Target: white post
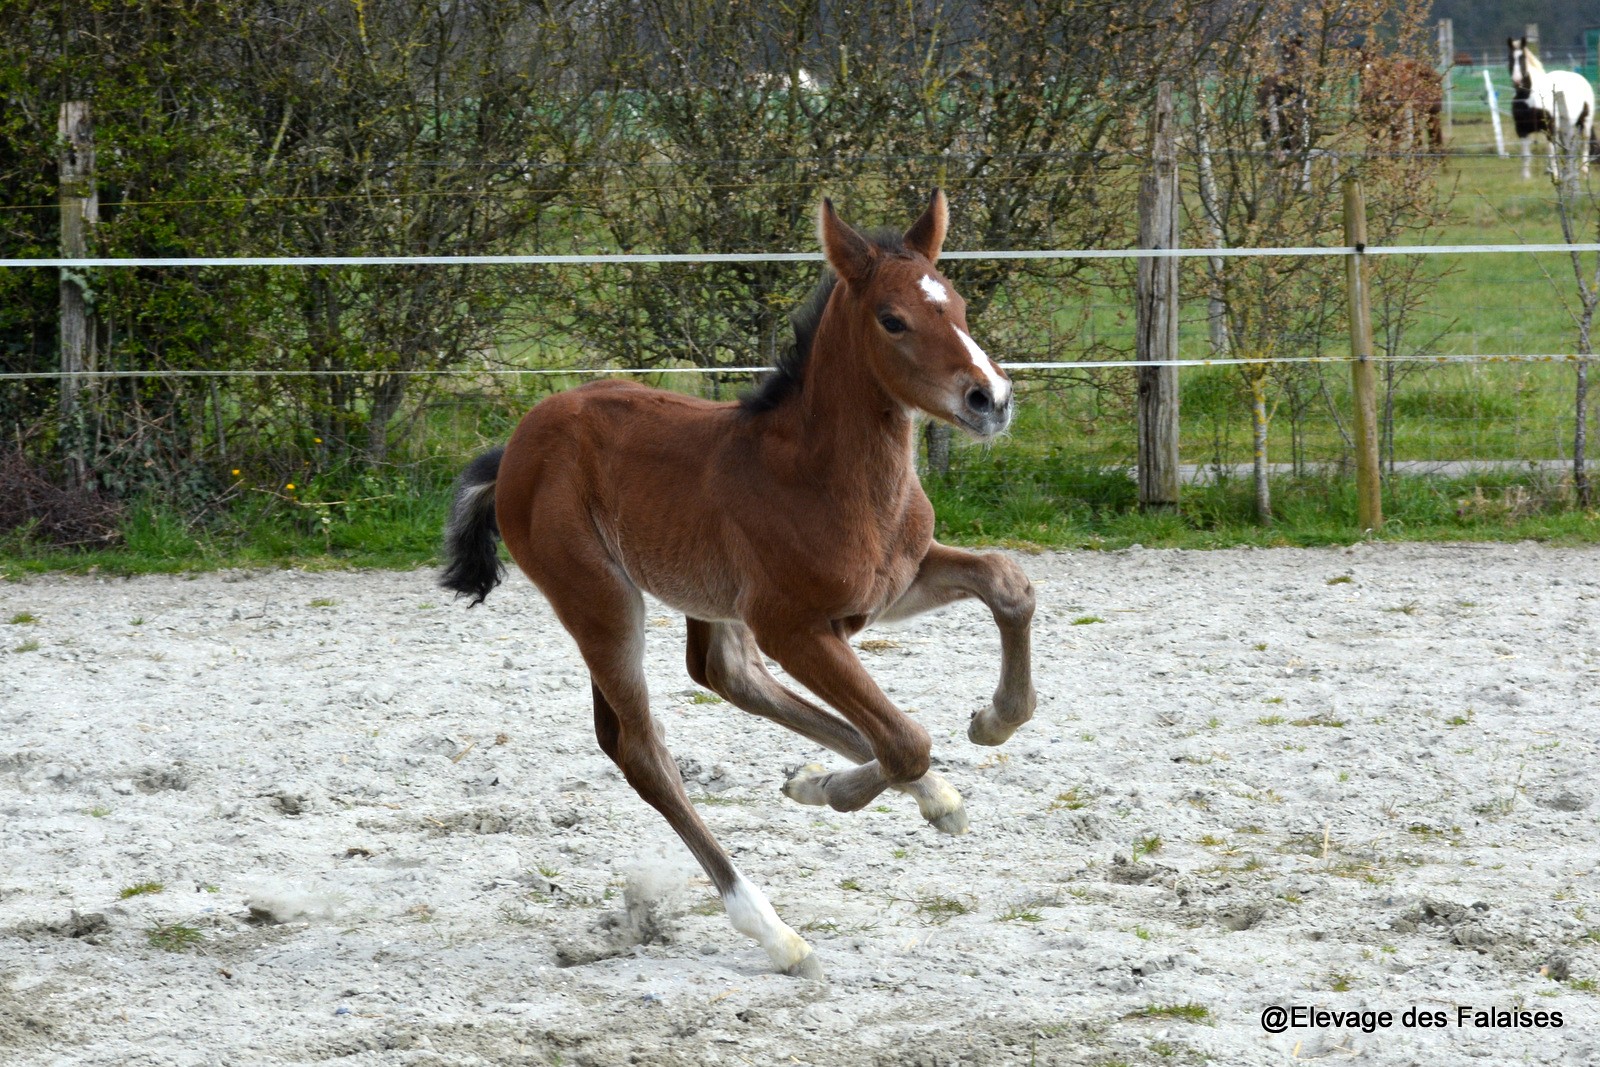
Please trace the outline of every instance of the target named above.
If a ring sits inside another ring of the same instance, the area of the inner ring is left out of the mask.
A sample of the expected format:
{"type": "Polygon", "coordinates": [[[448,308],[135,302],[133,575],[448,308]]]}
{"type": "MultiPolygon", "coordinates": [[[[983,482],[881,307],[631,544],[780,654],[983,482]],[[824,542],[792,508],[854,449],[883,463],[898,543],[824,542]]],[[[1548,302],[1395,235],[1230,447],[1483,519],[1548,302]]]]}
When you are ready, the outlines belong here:
{"type": "Polygon", "coordinates": [[[1441,132],[1446,143],[1453,142],[1453,83],[1452,72],[1455,64],[1453,26],[1453,19],[1440,19],[1438,28],[1440,59],[1439,64],[1442,80],[1442,128],[1441,132]]]}
{"type": "Polygon", "coordinates": [[[1486,95],[1491,118],[1494,137],[1498,156],[1504,158],[1507,154],[1504,141],[1501,118],[1498,108],[1497,97],[1489,69],[1483,69],[1483,74],[1486,90],[1486,95]]]}

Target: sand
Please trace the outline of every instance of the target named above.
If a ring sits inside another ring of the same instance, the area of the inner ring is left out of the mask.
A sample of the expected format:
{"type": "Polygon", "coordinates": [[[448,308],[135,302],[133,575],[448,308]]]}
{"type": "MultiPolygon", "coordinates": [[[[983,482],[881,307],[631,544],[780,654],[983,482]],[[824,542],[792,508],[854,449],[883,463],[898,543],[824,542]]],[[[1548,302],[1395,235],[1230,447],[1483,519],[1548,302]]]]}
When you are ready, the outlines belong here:
{"type": "Polygon", "coordinates": [[[652,605],[648,669],[655,705],[695,802],[735,860],[816,948],[828,978],[816,984],[770,973],[760,948],[731,929],[693,861],[594,746],[586,674],[541,597],[519,577],[470,612],[433,587],[431,573],[261,571],[149,578],[47,577],[0,584],[0,1057],[9,1065],[390,1064],[1282,1064],[1295,1058],[1379,1064],[1600,1063],[1600,551],[1521,545],[1364,545],[1326,550],[1077,552],[1018,557],[1037,585],[1038,717],[1000,750],[968,744],[964,725],[995,684],[999,642],[983,608],[967,604],[858,641],[867,668],[934,736],[936,767],[965,795],[972,833],[941,836],[898,794],[851,815],[795,805],[778,792],[790,769],[839,759],[696,690],[682,668],[682,621],[652,605]],[[1263,1028],[1275,1007],[1301,1011],[1281,1034],[1263,1028]]]}

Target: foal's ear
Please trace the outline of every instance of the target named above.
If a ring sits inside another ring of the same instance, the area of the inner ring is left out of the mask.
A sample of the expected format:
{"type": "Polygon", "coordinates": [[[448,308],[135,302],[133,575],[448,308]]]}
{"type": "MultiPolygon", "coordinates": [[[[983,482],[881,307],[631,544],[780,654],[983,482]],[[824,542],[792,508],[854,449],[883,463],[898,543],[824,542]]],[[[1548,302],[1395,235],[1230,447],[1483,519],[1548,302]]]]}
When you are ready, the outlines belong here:
{"type": "Polygon", "coordinates": [[[948,229],[948,209],[947,200],[942,190],[937,188],[933,191],[929,206],[904,235],[905,244],[911,250],[922,255],[931,262],[937,262],[948,229]]]}
{"type": "Polygon", "coordinates": [[[870,273],[874,256],[873,248],[861,235],[838,217],[830,198],[824,197],[818,214],[818,231],[825,258],[836,274],[848,284],[859,284],[870,273]]]}

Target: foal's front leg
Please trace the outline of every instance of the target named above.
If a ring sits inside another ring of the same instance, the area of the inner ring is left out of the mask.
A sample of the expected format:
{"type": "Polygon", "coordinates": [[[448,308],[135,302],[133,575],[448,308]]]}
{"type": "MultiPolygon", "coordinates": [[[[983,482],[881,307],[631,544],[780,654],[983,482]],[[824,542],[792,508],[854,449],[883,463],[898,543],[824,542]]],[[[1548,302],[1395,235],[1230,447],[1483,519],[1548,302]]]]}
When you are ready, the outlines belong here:
{"type": "Polygon", "coordinates": [[[760,649],[776,660],[794,678],[842,714],[865,738],[873,758],[852,769],[826,773],[803,772],[785,784],[784,793],[800,803],[828,805],[839,811],[858,811],[891,786],[903,786],[924,778],[929,772],[931,740],[924,728],[895,706],[865,671],[844,636],[826,624],[807,626],[753,618],[749,623],[760,649]]]}
{"type": "MultiPolygon", "coordinates": [[[[875,758],[870,743],[855,726],[783,687],[767,672],[750,631],[741,623],[688,620],[687,664],[692,677],[740,708],[775,722],[861,765],[875,758]]],[[[931,771],[916,780],[893,787],[915,799],[923,817],[939,831],[951,834],[966,833],[968,824],[960,794],[939,775],[931,771]]],[[[785,785],[786,795],[803,802],[827,803],[825,795],[809,785],[825,770],[811,763],[785,785]]]]}
{"type": "Polygon", "coordinates": [[[1031,673],[1031,621],[1036,604],[1032,584],[1015,561],[997,553],[976,553],[933,543],[910,589],[879,618],[884,621],[903,619],[972,596],[982,601],[990,609],[1000,633],[1002,652],[1000,679],[990,706],[975,713],[968,727],[969,740],[981,745],[1000,745],[1033,715],[1037,701],[1031,673]]]}

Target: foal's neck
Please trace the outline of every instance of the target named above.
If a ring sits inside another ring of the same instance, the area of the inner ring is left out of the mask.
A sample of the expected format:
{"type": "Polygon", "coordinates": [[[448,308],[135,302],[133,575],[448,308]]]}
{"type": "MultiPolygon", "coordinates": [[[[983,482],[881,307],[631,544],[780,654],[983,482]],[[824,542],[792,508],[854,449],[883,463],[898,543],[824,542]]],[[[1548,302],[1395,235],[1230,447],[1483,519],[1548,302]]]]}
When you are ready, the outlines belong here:
{"type": "Polygon", "coordinates": [[[804,438],[820,475],[842,487],[853,486],[875,491],[915,478],[913,412],[880,385],[869,363],[866,345],[871,342],[844,315],[831,315],[819,324],[797,402],[804,438]]]}

